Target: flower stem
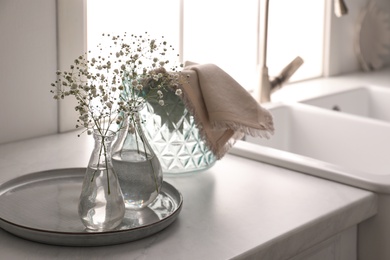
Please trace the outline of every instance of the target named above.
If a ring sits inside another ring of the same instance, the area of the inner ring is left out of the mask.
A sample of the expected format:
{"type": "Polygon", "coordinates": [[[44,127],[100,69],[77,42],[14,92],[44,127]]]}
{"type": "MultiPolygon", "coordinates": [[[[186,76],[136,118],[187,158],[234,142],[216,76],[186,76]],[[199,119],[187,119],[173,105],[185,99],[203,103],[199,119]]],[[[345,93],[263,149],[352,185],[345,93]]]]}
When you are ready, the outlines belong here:
{"type": "Polygon", "coordinates": [[[153,174],[155,185],[156,192],[158,192],[158,186],[156,173],[153,164],[153,160],[148,160],[148,156],[148,154],[144,138],[142,130],[140,129],[141,127],[139,119],[138,120],[136,126],[136,128],[135,128],[139,135],[141,139],[145,153],[146,160],[150,161],[149,162],[151,166],[153,173],[153,174]]]}
{"type": "Polygon", "coordinates": [[[102,146],[101,146],[99,151],[98,160],[97,166],[93,173],[91,180],[92,183],[93,181],[95,176],[98,169],[99,169],[100,165],[100,159],[102,151],[102,146]]]}
{"type": "Polygon", "coordinates": [[[106,145],[104,141],[105,139],[105,137],[104,136],[102,140],[102,144],[104,151],[105,162],[105,166],[107,177],[108,194],[109,196],[111,192],[110,191],[110,182],[108,166],[107,155],[106,145]]]}

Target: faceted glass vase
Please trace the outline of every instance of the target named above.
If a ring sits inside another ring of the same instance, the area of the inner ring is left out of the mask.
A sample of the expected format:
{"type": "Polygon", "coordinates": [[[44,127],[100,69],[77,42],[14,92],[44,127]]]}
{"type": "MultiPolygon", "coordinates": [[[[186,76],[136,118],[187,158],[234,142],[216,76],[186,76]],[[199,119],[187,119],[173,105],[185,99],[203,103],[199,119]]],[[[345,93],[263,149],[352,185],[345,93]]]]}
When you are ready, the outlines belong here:
{"type": "Polygon", "coordinates": [[[111,159],[111,144],[115,136],[110,130],[107,135],[102,136],[96,129],[93,135],[95,141],[95,145],[91,155],[90,159],[83,182],[81,194],[79,200],[78,211],[80,218],[87,230],[94,231],[106,231],[111,230],[118,226],[123,220],[125,212],[125,207],[117,176],[114,170],[111,159]]]}
{"type": "Polygon", "coordinates": [[[118,132],[118,136],[113,145],[113,164],[118,176],[124,199],[126,208],[135,209],[141,209],[146,207],[156,199],[162,188],[163,178],[161,166],[159,160],[147,140],[142,128],[138,111],[134,111],[124,122],[122,129],[118,132]]]}
{"type": "Polygon", "coordinates": [[[164,105],[162,106],[155,101],[151,100],[146,104],[146,108],[141,112],[145,123],[145,132],[150,144],[158,157],[160,161],[164,174],[175,175],[205,170],[213,166],[216,160],[215,156],[202,139],[199,132],[192,115],[186,108],[181,98],[172,91],[164,92],[164,105]]]}

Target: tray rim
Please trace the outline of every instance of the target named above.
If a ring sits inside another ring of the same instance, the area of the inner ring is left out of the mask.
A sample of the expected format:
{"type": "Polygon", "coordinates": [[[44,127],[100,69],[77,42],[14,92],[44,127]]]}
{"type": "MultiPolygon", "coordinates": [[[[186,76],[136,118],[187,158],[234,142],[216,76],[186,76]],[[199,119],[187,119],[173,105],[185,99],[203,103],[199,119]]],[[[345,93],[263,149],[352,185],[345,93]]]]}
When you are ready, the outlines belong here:
{"type": "MultiPolygon", "coordinates": [[[[38,242],[57,245],[66,245],[68,244],[56,243],[49,243],[53,241],[38,241],[18,234],[9,229],[14,229],[17,231],[22,231],[26,230],[28,234],[32,235],[33,233],[48,234],[56,236],[79,237],[85,237],[107,236],[111,237],[115,235],[119,235],[131,232],[139,232],[144,229],[148,229],[157,225],[162,225],[164,227],[155,232],[140,237],[136,239],[125,240],[118,243],[104,243],[104,245],[108,245],[124,243],[140,239],[156,233],[164,229],[174,221],[181,211],[183,203],[183,197],[180,191],[179,191],[171,184],[163,180],[162,192],[165,189],[171,190],[177,194],[177,207],[171,214],[155,222],[133,228],[126,229],[92,232],[66,232],[62,231],[48,230],[21,225],[5,219],[0,216],[0,229],[2,229],[17,236],[38,242]],[[10,227],[4,227],[1,223],[8,225],[10,227]],[[170,222],[168,225],[164,226],[165,222],[170,222]]],[[[42,175],[41,178],[37,178],[36,182],[53,179],[57,179],[73,177],[78,177],[82,178],[82,175],[75,173],[71,173],[68,177],[61,174],[57,176],[53,175],[53,178],[50,178],[49,172],[62,172],[60,171],[69,172],[84,171],[87,169],[83,167],[72,167],[70,168],[59,168],[28,173],[11,179],[0,184],[0,197],[8,191],[24,185],[23,183],[12,186],[12,182],[16,184],[26,178],[29,179],[34,180],[34,175],[42,175]],[[9,185],[9,187],[2,188],[2,186],[6,186],[9,185]]],[[[97,243],[97,245],[103,245],[102,243],[97,243]]],[[[70,246],[79,246],[73,244],[70,246]]],[[[83,246],[85,245],[78,245],[83,246]]]]}

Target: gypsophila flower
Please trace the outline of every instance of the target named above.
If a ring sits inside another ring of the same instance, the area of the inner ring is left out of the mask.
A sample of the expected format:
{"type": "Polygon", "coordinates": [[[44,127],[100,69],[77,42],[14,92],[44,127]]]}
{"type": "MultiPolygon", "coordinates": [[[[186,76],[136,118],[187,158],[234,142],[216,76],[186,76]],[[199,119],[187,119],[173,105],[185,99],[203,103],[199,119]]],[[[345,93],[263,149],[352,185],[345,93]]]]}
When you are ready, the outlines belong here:
{"type": "Polygon", "coordinates": [[[175,94],[178,96],[182,95],[182,90],[180,89],[176,89],[175,94]]]}
{"type": "Polygon", "coordinates": [[[176,63],[177,53],[169,53],[173,48],[169,49],[165,40],[151,39],[147,33],[143,35],[125,35],[115,35],[103,34],[103,38],[110,40],[98,45],[98,53],[89,52],[79,56],[75,60],[69,71],[57,71],[58,80],[50,86],[57,88],[51,91],[55,99],[63,99],[67,96],[74,96],[78,104],[75,109],[79,114],[76,127],[85,127],[88,134],[92,133],[92,129],[98,129],[102,135],[109,130],[112,124],[120,126],[125,118],[133,115],[143,100],[155,99],[160,105],[164,107],[163,92],[171,90],[177,93],[181,78],[180,70],[184,65],[176,63]],[[166,68],[167,64],[171,64],[170,68],[166,68]]]}

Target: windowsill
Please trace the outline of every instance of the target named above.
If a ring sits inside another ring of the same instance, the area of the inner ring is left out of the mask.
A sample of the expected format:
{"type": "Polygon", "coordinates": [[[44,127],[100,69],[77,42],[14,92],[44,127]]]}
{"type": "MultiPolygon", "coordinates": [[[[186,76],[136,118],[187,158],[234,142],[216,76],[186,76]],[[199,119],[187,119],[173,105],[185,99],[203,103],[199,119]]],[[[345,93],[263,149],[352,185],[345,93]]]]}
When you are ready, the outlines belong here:
{"type": "Polygon", "coordinates": [[[390,66],[377,71],[367,72],[358,72],[325,78],[318,78],[295,83],[287,84],[281,89],[274,93],[271,98],[273,102],[296,102],[317,97],[322,95],[349,89],[361,86],[373,85],[385,87],[390,87],[390,66]]]}

